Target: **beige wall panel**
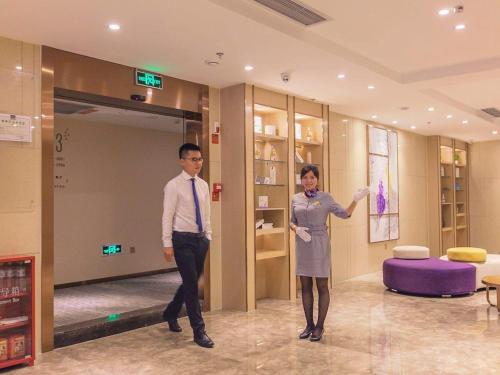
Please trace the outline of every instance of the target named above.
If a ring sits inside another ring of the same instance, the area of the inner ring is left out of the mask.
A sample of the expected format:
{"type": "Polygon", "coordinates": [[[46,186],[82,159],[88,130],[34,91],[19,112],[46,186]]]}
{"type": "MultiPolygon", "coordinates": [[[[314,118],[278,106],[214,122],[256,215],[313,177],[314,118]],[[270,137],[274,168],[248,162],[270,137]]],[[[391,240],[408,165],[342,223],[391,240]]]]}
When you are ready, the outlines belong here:
{"type": "Polygon", "coordinates": [[[39,178],[39,167],[40,155],[33,149],[17,147],[0,147],[0,161],[1,159],[0,179],[3,183],[0,184],[0,212],[10,213],[22,211],[25,212],[32,212],[35,208],[35,201],[34,197],[38,194],[37,184],[32,183],[39,178]]]}
{"type": "MultiPolygon", "coordinates": [[[[482,196],[487,199],[486,210],[486,217],[490,218],[495,219],[500,217],[500,199],[496,198],[499,196],[500,188],[500,178],[483,178],[481,185],[482,196]]],[[[496,167],[495,165],[492,169],[496,167]]]]}
{"type": "Polygon", "coordinates": [[[336,227],[334,236],[332,236],[331,244],[332,250],[332,271],[333,283],[334,283],[346,280],[350,277],[349,269],[350,267],[350,236],[349,238],[350,230],[348,226],[344,226],[342,227],[336,227]]]}
{"type": "Polygon", "coordinates": [[[427,185],[427,197],[428,203],[427,207],[428,217],[428,242],[431,255],[437,257],[441,255],[441,227],[440,204],[441,203],[440,190],[439,164],[440,156],[439,145],[440,141],[438,136],[427,137],[427,164],[428,168],[427,185]]]}
{"type": "Polygon", "coordinates": [[[221,181],[224,187],[224,191],[221,197],[221,254],[222,276],[222,305],[224,309],[230,309],[247,310],[247,287],[246,228],[246,218],[242,213],[246,212],[245,191],[246,187],[245,164],[245,156],[242,152],[245,148],[245,85],[241,84],[227,88],[221,90],[221,127],[222,131],[221,140],[221,158],[224,162],[221,175],[221,181]]]}
{"type": "MultiPolygon", "coordinates": [[[[212,238],[210,245],[210,251],[209,255],[210,259],[210,306],[211,310],[218,310],[222,309],[222,269],[221,246],[221,220],[222,212],[221,201],[217,202],[211,201],[211,210],[212,238]]],[[[209,145],[209,149],[210,161],[209,165],[210,171],[210,182],[209,180],[210,191],[212,192],[213,183],[222,181],[221,170],[221,140],[219,134],[219,144],[213,144],[210,138],[209,145]]],[[[209,134],[213,132],[216,122],[220,123],[220,89],[209,87],[209,134]]]]}
{"type": "Polygon", "coordinates": [[[405,133],[405,136],[399,136],[399,167],[400,175],[402,174],[408,176],[426,176],[427,165],[426,164],[427,142],[425,137],[416,135],[409,133],[405,133]]]}
{"type": "Polygon", "coordinates": [[[14,73],[16,65],[21,65],[23,61],[23,49],[33,48],[29,45],[23,46],[23,43],[15,40],[0,37],[1,52],[0,57],[0,68],[13,71],[14,73]]]}
{"type": "Polygon", "coordinates": [[[9,70],[4,70],[0,69],[0,82],[2,82],[2,90],[0,90],[0,110],[4,113],[17,113],[21,112],[22,108],[21,100],[22,98],[22,73],[16,71],[14,67],[9,70]]]}
{"type": "Polygon", "coordinates": [[[321,118],[323,117],[322,108],[322,104],[320,103],[310,101],[298,98],[295,98],[295,112],[298,113],[304,114],[316,117],[321,118]]]}
{"type": "MultiPolygon", "coordinates": [[[[348,125],[343,123],[339,123],[336,120],[333,125],[330,127],[331,131],[331,137],[333,138],[333,142],[331,142],[331,165],[330,170],[345,170],[347,167],[347,145],[348,125]]],[[[331,118],[336,119],[333,115],[331,118]]]]}
{"type": "Polygon", "coordinates": [[[287,95],[274,92],[265,89],[254,87],[254,99],[255,103],[272,107],[285,110],[287,109],[287,95]]]}
{"type": "Polygon", "coordinates": [[[405,197],[415,197],[411,199],[400,199],[399,206],[400,204],[400,220],[415,220],[426,221],[427,213],[427,205],[422,206],[422,201],[426,201],[427,189],[427,181],[426,177],[414,176],[404,176],[404,175],[400,177],[399,185],[400,191],[400,198],[405,197]],[[413,199],[419,197],[420,195],[421,199],[413,199]]]}
{"type": "Polygon", "coordinates": [[[249,85],[244,85],[244,122],[243,127],[245,144],[241,150],[244,150],[244,159],[247,167],[245,171],[245,181],[246,193],[245,202],[246,214],[246,239],[247,289],[247,310],[250,311],[256,309],[256,298],[255,294],[256,276],[255,233],[255,220],[254,201],[255,197],[254,186],[254,116],[253,110],[254,102],[254,88],[249,85]]]}
{"type": "MultiPolygon", "coordinates": [[[[41,139],[40,135],[41,123],[39,119],[32,119],[32,143],[0,142],[0,256],[35,256],[36,270],[35,308],[36,312],[35,322],[36,336],[36,351],[40,353],[41,345],[41,288],[40,266],[41,262],[41,225],[41,139]]],[[[8,113],[33,116],[40,115],[41,91],[40,46],[33,45],[0,37],[0,113],[8,113]],[[16,65],[23,65],[23,72],[15,70],[16,65]]]]}
{"type": "MultiPolygon", "coordinates": [[[[400,240],[374,244],[368,244],[368,229],[367,200],[360,202],[352,217],[347,220],[332,218],[333,270],[334,283],[381,269],[383,260],[392,256],[392,248],[398,244],[428,245],[427,186],[427,143],[425,137],[398,130],[399,152],[400,224],[400,240]],[[404,199],[410,195],[413,199],[404,199]]],[[[367,165],[366,122],[358,119],[353,119],[331,112],[330,117],[331,152],[330,183],[332,194],[338,202],[345,206],[351,202],[353,192],[358,188],[367,185],[367,165]]]]}
{"type": "Polygon", "coordinates": [[[351,247],[350,252],[351,257],[350,262],[350,277],[353,277],[381,270],[382,262],[387,252],[384,248],[388,245],[381,243],[368,245],[368,225],[354,225],[350,227],[350,243],[351,247]]]}
{"type": "MultiPolygon", "coordinates": [[[[427,246],[427,234],[428,230],[425,220],[416,220],[400,219],[400,238],[397,242],[399,244],[410,244],[420,246],[427,246]]],[[[390,246],[396,246],[396,243],[394,243],[390,246]]]]}
{"type": "Polygon", "coordinates": [[[487,235],[489,224],[489,220],[478,215],[470,215],[470,231],[471,237],[470,242],[472,246],[483,248],[488,250],[488,252],[492,253],[500,251],[500,245],[497,250],[496,248],[490,249],[489,247],[487,235]]]}

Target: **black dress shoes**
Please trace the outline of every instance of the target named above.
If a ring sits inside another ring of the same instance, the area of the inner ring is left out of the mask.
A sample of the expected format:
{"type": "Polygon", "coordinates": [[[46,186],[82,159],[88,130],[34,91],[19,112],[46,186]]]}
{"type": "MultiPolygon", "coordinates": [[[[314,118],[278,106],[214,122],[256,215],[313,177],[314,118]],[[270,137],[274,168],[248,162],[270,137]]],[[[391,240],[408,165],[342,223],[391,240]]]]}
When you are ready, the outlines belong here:
{"type": "Polygon", "coordinates": [[[319,333],[313,331],[312,336],[311,334],[310,340],[311,342],[315,342],[320,341],[322,337],[324,332],[324,328],[320,328],[322,329],[319,332],[319,333]]]}
{"type": "Polygon", "coordinates": [[[309,338],[312,333],[314,329],[314,327],[312,327],[306,326],[306,327],[299,336],[299,339],[305,339],[309,338]]]}
{"type": "Polygon", "coordinates": [[[178,323],[177,319],[173,319],[171,320],[167,320],[167,323],[170,331],[175,332],[182,332],[182,328],[181,327],[178,323]]]}
{"type": "Polygon", "coordinates": [[[213,348],[214,346],[214,342],[210,339],[206,333],[207,332],[201,332],[194,335],[194,342],[200,346],[206,348],[213,348]]]}

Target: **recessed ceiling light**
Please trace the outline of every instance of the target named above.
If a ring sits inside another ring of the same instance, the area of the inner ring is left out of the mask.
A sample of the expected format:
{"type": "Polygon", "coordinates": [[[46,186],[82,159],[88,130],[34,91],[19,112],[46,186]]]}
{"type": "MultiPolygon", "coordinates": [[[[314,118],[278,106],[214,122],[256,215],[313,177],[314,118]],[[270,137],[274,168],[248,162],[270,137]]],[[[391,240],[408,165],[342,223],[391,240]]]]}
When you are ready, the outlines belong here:
{"type": "Polygon", "coordinates": [[[348,121],[348,119],[343,119],[342,121],[343,123],[347,123],[348,121]]]}
{"type": "Polygon", "coordinates": [[[372,119],[376,119],[377,117],[377,115],[372,115],[371,117],[372,119]]]}
{"type": "Polygon", "coordinates": [[[430,112],[434,111],[434,107],[429,107],[428,110],[430,112]]]}
{"type": "Polygon", "coordinates": [[[498,133],[498,131],[497,130],[493,130],[492,133],[493,135],[497,135],[498,133]]]}
{"type": "Polygon", "coordinates": [[[453,117],[453,115],[451,114],[449,114],[445,117],[448,119],[454,118],[453,117]]]}
{"type": "Polygon", "coordinates": [[[339,79],[343,79],[347,76],[343,73],[341,73],[337,75],[337,78],[339,79]]]}
{"type": "Polygon", "coordinates": [[[392,121],[392,124],[397,124],[398,122],[399,121],[396,120],[392,121]]]}
{"type": "Polygon", "coordinates": [[[19,65],[15,67],[17,69],[15,70],[21,71],[23,69],[22,66],[19,65]]]}
{"type": "Polygon", "coordinates": [[[412,129],[414,130],[415,128],[416,130],[416,126],[412,125],[411,128],[412,129]]]}
{"type": "Polygon", "coordinates": [[[109,29],[113,31],[117,31],[120,30],[120,26],[119,24],[111,23],[113,24],[109,24],[108,27],[109,29]]]}
{"type": "Polygon", "coordinates": [[[439,10],[438,14],[441,16],[446,16],[450,14],[450,9],[446,8],[444,9],[439,10]]]}
{"type": "Polygon", "coordinates": [[[245,65],[245,68],[244,66],[245,71],[252,71],[254,69],[253,66],[249,65],[245,65]]]}
{"type": "Polygon", "coordinates": [[[455,30],[464,30],[466,28],[465,24],[459,24],[455,26],[455,30]]]}
{"type": "Polygon", "coordinates": [[[368,90],[374,90],[375,88],[375,86],[371,85],[369,85],[368,88],[368,90]]]}
{"type": "Polygon", "coordinates": [[[462,124],[466,124],[469,122],[467,120],[463,120],[462,123],[462,124]]]}

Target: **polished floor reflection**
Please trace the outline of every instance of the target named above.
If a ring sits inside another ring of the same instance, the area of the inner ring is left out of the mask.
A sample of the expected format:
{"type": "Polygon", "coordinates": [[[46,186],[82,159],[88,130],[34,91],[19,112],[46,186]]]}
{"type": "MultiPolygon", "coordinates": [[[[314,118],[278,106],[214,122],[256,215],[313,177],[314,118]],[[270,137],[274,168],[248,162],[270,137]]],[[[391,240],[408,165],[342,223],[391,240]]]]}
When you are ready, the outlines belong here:
{"type": "Polygon", "coordinates": [[[193,345],[186,318],[180,320],[185,332],[179,334],[171,333],[161,324],[57,350],[42,356],[33,368],[24,368],[11,372],[17,374],[242,374],[483,374],[500,374],[500,324],[497,309],[487,305],[484,291],[469,297],[444,299],[438,298],[423,298],[400,295],[386,291],[381,282],[381,275],[377,273],[355,279],[335,286],[330,313],[327,319],[326,334],[321,342],[299,341],[296,337],[304,325],[301,302],[265,301],[260,303],[258,311],[252,313],[232,312],[217,312],[206,314],[207,331],[217,344],[211,351],[193,345]]]}

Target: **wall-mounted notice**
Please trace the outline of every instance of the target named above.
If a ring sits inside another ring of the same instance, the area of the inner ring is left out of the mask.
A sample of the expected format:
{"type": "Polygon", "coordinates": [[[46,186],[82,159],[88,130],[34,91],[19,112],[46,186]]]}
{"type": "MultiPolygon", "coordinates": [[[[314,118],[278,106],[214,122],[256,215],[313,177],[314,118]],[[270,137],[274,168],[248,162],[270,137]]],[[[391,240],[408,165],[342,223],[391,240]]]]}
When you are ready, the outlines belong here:
{"type": "Polygon", "coordinates": [[[31,117],[27,116],[21,116],[10,114],[0,114],[0,141],[32,142],[31,129],[31,117]]]}

